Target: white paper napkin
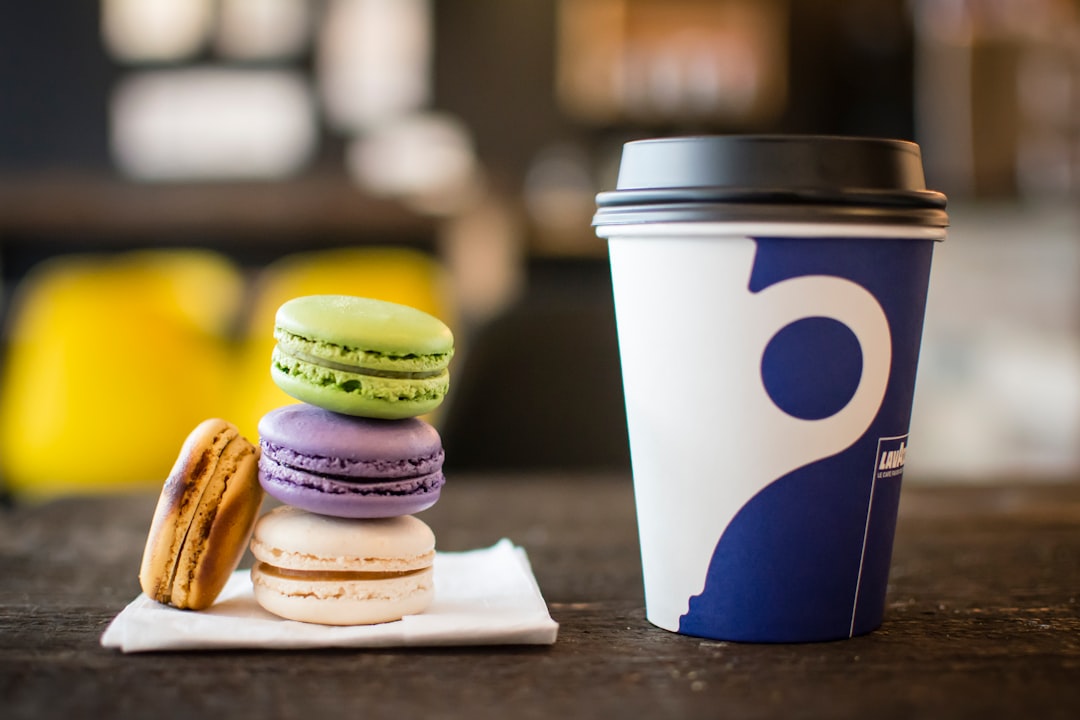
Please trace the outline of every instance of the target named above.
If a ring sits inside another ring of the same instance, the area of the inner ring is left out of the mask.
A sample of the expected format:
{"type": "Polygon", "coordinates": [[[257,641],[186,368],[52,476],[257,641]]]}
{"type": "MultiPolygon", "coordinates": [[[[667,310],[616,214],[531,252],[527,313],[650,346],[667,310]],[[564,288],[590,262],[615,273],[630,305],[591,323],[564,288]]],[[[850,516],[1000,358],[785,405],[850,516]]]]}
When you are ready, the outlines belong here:
{"type": "Polygon", "coordinates": [[[558,624],[551,618],[523,549],[504,539],[489,548],[457,553],[437,553],[434,563],[435,599],[427,611],[395,622],[376,625],[339,627],[304,623],[282,619],[263,610],[254,600],[248,569],[235,572],[212,607],[198,612],[180,610],[156,603],[142,593],[113,620],[100,639],[103,646],[130,652],[209,649],[285,649],[335,647],[367,647],[523,644],[552,644],[556,640],[558,624]]]}

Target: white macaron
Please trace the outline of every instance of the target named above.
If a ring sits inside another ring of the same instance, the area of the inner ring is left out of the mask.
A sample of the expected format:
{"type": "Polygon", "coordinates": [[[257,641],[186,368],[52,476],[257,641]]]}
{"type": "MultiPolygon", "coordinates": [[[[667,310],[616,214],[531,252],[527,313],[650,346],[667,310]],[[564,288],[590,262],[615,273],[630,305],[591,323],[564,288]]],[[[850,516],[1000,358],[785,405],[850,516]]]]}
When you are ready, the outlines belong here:
{"type": "Polygon", "coordinates": [[[435,535],[424,522],[412,516],[359,520],[319,515],[288,505],[276,508],[258,520],[251,543],[251,549],[257,561],[251,571],[256,601],[267,611],[288,619],[330,625],[357,625],[387,622],[424,611],[432,602],[434,591],[432,566],[435,554],[435,535]]]}

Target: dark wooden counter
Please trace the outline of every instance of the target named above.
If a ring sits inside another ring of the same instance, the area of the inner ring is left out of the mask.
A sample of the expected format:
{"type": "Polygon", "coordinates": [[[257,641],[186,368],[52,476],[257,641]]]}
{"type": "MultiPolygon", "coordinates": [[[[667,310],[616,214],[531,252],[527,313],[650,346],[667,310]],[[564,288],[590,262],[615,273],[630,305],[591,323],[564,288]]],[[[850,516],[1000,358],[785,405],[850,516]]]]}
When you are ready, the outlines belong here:
{"type": "Polygon", "coordinates": [[[439,505],[424,514],[446,551],[485,546],[505,536],[526,547],[553,616],[561,625],[558,643],[549,647],[349,651],[168,653],[127,656],[98,646],[105,625],[137,592],[136,572],[154,500],[153,496],[64,501],[0,512],[0,716],[7,718],[353,717],[364,718],[688,717],[973,718],[1075,718],[1080,716],[1080,484],[981,488],[905,487],[885,626],[867,637],[825,644],[758,646],[705,641],[655,629],[644,618],[631,491],[627,477],[452,478],[439,505]]]}

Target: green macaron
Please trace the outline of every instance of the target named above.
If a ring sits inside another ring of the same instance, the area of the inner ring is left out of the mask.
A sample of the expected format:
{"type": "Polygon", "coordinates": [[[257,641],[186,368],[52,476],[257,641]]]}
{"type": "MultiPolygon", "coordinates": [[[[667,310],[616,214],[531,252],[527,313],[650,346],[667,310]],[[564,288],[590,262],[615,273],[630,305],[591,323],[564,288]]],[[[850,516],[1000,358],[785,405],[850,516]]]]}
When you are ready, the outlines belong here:
{"type": "Polygon", "coordinates": [[[277,342],[272,355],[271,374],[276,385],[295,399],[339,413],[394,420],[429,413],[441,404],[449,387],[448,365],[453,355],[453,334],[441,320],[416,308],[380,300],[339,295],[314,295],[295,298],[283,304],[276,313],[274,336],[277,342]]]}

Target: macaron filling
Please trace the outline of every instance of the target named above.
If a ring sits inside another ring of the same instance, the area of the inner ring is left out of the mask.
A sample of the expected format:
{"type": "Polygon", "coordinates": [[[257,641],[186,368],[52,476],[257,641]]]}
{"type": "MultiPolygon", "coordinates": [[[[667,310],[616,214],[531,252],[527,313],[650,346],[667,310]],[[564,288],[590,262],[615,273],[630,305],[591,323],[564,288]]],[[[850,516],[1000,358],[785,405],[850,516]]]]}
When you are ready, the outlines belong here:
{"type": "Polygon", "coordinates": [[[286,357],[332,369],[361,374],[390,373],[392,377],[433,377],[445,372],[453,355],[453,349],[442,353],[420,354],[415,352],[393,353],[383,351],[350,347],[324,341],[313,340],[278,327],[273,331],[277,344],[276,351],[286,357]]]}
{"type": "Polygon", "coordinates": [[[383,517],[420,512],[436,504],[446,479],[442,471],[442,450],[433,456],[421,458],[418,464],[408,460],[388,461],[369,463],[344,459],[302,455],[290,449],[277,453],[274,445],[264,442],[258,470],[259,483],[268,494],[282,502],[314,512],[343,517],[383,517]],[[342,470],[371,475],[343,474],[342,470]],[[295,464],[281,461],[281,456],[291,459],[295,464]],[[423,474],[416,475],[417,468],[424,470],[423,474]]]}
{"type": "Polygon", "coordinates": [[[431,567],[425,567],[400,571],[361,571],[339,570],[306,570],[278,567],[263,561],[257,561],[258,569],[267,575],[285,580],[293,580],[317,582],[348,582],[390,580],[419,575],[429,571],[431,567]]]}
{"type": "Polygon", "coordinates": [[[314,363],[303,360],[295,354],[289,354],[279,344],[272,353],[272,373],[281,388],[296,398],[311,402],[311,398],[303,397],[305,387],[324,388],[334,388],[348,395],[357,395],[387,402],[426,403],[430,408],[425,406],[417,409],[419,413],[438,406],[449,389],[449,373],[444,369],[431,375],[407,378],[398,371],[398,376],[388,376],[384,370],[381,374],[375,374],[369,369],[363,373],[358,365],[342,370],[342,364],[332,367],[324,362],[314,363]]]}
{"type": "Polygon", "coordinates": [[[441,469],[422,475],[407,477],[360,477],[316,472],[285,464],[265,455],[260,461],[259,478],[264,487],[273,494],[274,486],[290,488],[307,488],[331,495],[414,496],[424,495],[439,491],[445,483],[445,477],[441,469]]]}
{"type": "MultiPolygon", "coordinates": [[[[447,369],[443,368],[416,371],[383,369],[352,365],[322,358],[302,352],[289,352],[288,348],[279,346],[279,350],[282,355],[304,362],[335,370],[369,376],[396,379],[419,379],[436,377],[445,373],[447,369]]],[[[412,356],[404,359],[411,359],[417,356],[412,356]]]]}
{"type": "Polygon", "coordinates": [[[356,481],[367,481],[383,479],[416,478],[439,472],[442,468],[445,454],[441,447],[429,453],[397,458],[390,457],[361,459],[301,452],[281,444],[262,438],[260,444],[265,462],[326,477],[356,481]]]}

